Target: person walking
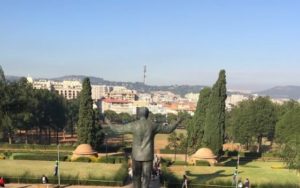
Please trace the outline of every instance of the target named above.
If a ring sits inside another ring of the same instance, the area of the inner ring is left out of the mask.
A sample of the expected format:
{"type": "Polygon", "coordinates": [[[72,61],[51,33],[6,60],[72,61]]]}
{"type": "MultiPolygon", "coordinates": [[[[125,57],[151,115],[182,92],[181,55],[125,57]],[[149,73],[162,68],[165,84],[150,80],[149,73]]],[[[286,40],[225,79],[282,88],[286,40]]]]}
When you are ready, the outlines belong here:
{"type": "Polygon", "coordinates": [[[0,187],[5,187],[5,182],[3,177],[0,177],[0,187]]]}
{"type": "Polygon", "coordinates": [[[188,188],[188,179],[186,175],[183,175],[183,179],[182,188],[188,188]]]}
{"type": "Polygon", "coordinates": [[[47,184],[48,183],[48,179],[44,174],[42,177],[42,182],[43,184],[47,184]]]}
{"type": "Polygon", "coordinates": [[[250,188],[250,182],[248,178],[246,178],[244,185],[245,188],[250,188]]]}

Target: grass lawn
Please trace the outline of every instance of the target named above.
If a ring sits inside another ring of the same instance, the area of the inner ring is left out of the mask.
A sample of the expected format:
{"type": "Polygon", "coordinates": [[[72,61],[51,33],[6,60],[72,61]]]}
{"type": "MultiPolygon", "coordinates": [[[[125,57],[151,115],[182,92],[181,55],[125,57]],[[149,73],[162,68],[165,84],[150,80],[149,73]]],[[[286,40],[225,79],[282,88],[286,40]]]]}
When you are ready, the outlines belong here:
{"type": "MultiPolygon", "coordinates": [[[[244,181],[247,177],[252,184],[262,184],[266,183],[281,184],[285,184],[289,183],[294,184],[298,184],[300,187],[300,176],[296,174],[296,171],[285,169],[274,169],[270,167],[279,167],[284,165],[280,162],[267,162],[253,161],[255,162],[250,162],[243,166],[240,166],[239,171],[239,177],[244,181]]],[[[188,176],[192,181],[192,183],[197,183],[202,184],[209,181],[216,181],[220,180],[225,181],[232,181],[233,174],[236,167],[217,167],[195,166],[190,166],[186,167],[182,166],[173,166],[169,168],[178,178],[182,179],[182,176],[186,170],[188,176]]]]}
{"type": "MultiPolygon", "coordinates": [[[[155,145],[154,145],[156,150],[159,149],[164,149],[168,144],[168,138],[170,134],[157,134],[155,137],[155,145]]],[[[183,133],[185,136],[187,133],[188,132],[184,129],[176,129],[175,132],[179,135],[181,133],[183,133]]]]}
{"type": "MultiPolygon", "coordinates": [[[[26,174],[27,176],[40,177],[44,174],[49,177],[53,175],[55,162],[53,161],[43,161],[21,160],[0,160],[0,174],[6,176],[21,176],[26,174]]],[[[61,175],[66,176],[71,176],[73,177],[77,176],[81,179],[84,179],[88,177],[100,178],[103,177],[109,178],[114,176],[121,166],[121,164],[115,164],[93,163],[69,162],[60,162],[60,169],[61,175]]]]}

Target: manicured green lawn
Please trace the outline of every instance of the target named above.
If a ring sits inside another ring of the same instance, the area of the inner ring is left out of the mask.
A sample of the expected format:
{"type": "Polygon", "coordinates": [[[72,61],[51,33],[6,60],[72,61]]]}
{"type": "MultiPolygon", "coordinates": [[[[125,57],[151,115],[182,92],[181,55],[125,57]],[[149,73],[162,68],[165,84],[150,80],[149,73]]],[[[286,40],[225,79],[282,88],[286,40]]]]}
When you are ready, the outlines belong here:
{"type": "MultiPolygon", "coordinates": [[[[44,174],[49,177],[53,175],[55,162],[53,161],[43,161],[21,160],[0,160],[0,174],[7,176],[21,176],[27,174],[26,176],[40,177],[44,174]]],[[[88,177],[95,177],[99,178],[103,177],[108,178],[113,177],[120,168],[122,164],[115,164],[93,163],[69,162],[60,162],[60,171],[63,176],[71,176],[76,177],[77,175],[80,179],[84,179],[88,177]]]]}
{"type": "MultiPolygon", "coordinates": [[[[282,167],[284,163],[278,162],[267,162],[253,161],[255,162],[250,162],[243,166],[240,166],[239,171],[239,178],[243,181],[247,178],[249,178],[252,184],[263,184],[267,183],[280,184],[288,184],[286,183],[298,184],[300,187],[300,176],[295,171],[286,169],[275,169],[271,167],[282,167]]],[[[186,170],[187,170],[189,179],[191,179],[193,183],[199,183],[201,184],[210,181],[222,180],[223,181],[232,181],[233,174],[236,167],[217,167],[195,166],[190,166],[186,167],[182,166],[172,166],[170,168],[173,173],[180,179],[186,170]]]]}

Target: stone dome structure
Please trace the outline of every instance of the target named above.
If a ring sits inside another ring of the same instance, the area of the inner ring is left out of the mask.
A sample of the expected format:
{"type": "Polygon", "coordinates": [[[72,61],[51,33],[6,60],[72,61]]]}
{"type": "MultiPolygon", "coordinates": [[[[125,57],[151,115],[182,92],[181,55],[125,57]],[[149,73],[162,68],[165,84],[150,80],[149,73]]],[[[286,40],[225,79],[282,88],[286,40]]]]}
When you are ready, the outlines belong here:
{"type": "Polygon", "coordinates": [[[216,162],[217,163],[216,157],[218,156],[215,156],[211,149],[207,148],[202,148],[200,149],[194,154],[190,157],[190,163],[195,164],[197,160],[204,160],[209,162],[211,166],[212,164],[213,166],[216,162]]]}
{"type": "Polygon", "coordinates": [[[75,159],[79,157],[90,157],[94,156],[97,157],[97,152],[96,152],[92,149],[91,145],[87,144],[81,144],[79,145],[78,145],[76,149],[73,152],[72,159],[75,159]]]}

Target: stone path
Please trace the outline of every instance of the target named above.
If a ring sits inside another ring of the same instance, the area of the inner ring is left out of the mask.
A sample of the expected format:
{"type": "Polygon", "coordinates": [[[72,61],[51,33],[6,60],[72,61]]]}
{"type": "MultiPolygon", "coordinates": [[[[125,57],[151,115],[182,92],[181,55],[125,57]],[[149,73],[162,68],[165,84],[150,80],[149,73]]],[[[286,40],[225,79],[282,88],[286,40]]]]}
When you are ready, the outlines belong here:
{"type": "MultiPolygon", "coordinates": [[[[49,185],[43,184],[24,184],[10,183],[5,185],[5,188],[54,188],[55,186],[56,185],[47,184],[49,185]]],[[[102,186],[93,186],[75,185],[62,185],[61,188],[120,188],[122,187],[120,187],[102,186]]],[[[159,180],[157,178],[153,180],[152,179],[150,186],[150,188],[160,188],[159,180]]],[[[123,186],[122,188],[127,188],[132,188],[132,184],[128,184],[130,185],[123,186]]]]}

